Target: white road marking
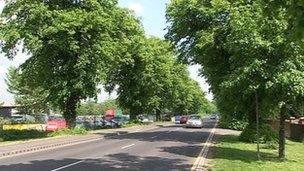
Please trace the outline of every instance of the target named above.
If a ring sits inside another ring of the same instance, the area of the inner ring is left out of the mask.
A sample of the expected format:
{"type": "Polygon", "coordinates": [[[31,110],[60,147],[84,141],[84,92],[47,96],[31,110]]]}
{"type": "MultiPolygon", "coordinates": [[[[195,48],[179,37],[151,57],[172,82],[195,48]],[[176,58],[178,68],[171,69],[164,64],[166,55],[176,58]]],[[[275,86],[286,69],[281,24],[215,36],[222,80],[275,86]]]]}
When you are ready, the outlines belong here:
{"type": "Polygon", "coordinates": [[[70,167],[74,165],[76,165],[80,163],[84,162],[84,160],[79,161],[74,163],[72,163],[68,165],[63,166],[59,168],[51,170],[52,171],[57,171],[70,167]]]}
{"type": "Polygon", "coordinates": [[[204,165],[205,165],[206,160],[210,145],[211,145],[211,142],[213,138],[214,134],[216,130],[217,122],[216,122],[208,137],[206,141],[203,145],[203,148],[199,154],[193,165],[191,169],[191,171],[198,171],[203,170],[204,165]]]}
{"type": "Polygon", "coordinates": [[[120,148],[123,149],[130,148],[131,147],[135,145],[136,144],[132,144],[128,145],[120,148]]]}
{"type": "Polygon", "coordinates": [[[152,136],[154,137],[150,137],[153,139],[159,137],[157,136],[152,136]]]}

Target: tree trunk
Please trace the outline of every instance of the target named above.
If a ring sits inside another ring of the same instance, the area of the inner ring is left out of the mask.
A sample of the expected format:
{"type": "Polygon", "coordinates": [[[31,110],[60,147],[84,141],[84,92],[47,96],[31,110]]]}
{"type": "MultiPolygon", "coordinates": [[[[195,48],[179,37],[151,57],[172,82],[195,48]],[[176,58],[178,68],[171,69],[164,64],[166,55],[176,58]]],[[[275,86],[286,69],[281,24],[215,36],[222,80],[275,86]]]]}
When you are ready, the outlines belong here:
{"type": "Polygon", "coordinates": [[[72,129],[75,128],[76,124],[76,109],[78,101],[79,100],[75,97],[71,97],[67,100],[65,108],[63,115],[67,123],[68,128],[72,129]]]}
{"type": "Polygon", "coordinates": [[[255,92],[255,96],[256,110],[256,126],[257,142],[257,157],[259,161],[260,159],[260,142],[259,138],[260,140],[259,125],[259,109],[258,96],[257,92],[255,92]]]}
{"type": "Polygon", "coordinates": [[[157,109],[156,112],[156,121],[160,121],[161,119],[161,111],[157,109]]]}
{"type": "Polygon", "coordinates": [[[132,109],[130,109],[130,120],[134,120],[138,119],[136,118],[138,114],[136,110],[132,109]]]}
{"type": "Polygon", "coordinates": [[[285,159],[285,122],[286,116],[283,111],[281,111],[280,116],[279,134],[279,158],[281,159],[285,159]]]}

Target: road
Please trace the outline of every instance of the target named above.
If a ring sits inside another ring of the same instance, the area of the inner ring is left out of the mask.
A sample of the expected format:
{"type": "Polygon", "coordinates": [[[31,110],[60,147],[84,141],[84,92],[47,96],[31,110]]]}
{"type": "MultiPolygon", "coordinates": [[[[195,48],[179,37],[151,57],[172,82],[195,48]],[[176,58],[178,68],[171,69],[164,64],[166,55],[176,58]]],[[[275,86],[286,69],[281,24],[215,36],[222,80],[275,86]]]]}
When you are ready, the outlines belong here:
{"type": "Polygon", "coordinates": [[[178,170],[190,170],[195,160],[203,147],[203,144],[208,137],[215,123],[209,120],[205,120],[205,125],[203,129],[198,129],[184,128],[179,125],[168,126],[146,131],[114,136],[108,136],[101,140],[97,140],[92,142],[49,150],[0,159],[0,170],[15,171],[63,171],[81,171],[122,170],[126,171],[137,170],[153,170],[157,171],[178,170]]]}

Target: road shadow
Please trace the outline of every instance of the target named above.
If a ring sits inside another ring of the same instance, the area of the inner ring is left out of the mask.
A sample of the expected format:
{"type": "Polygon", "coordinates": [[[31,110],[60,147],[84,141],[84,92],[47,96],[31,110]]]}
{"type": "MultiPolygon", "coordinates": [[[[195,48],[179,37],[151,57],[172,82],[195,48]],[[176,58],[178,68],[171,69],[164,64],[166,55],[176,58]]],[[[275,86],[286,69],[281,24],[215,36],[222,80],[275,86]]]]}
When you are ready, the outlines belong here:
{"type": "Polygon", "coordinates": [[[175,155],[179,155],[183,156],[192,157],[196,158],[201,150],[202,150],[203,146],[201,145],[188,145],[184,146],[178,146],[164,147],[160,147],[161,152],[165,152],[170,153],[175,155]]]}
{"type": "Polygon", "coordinates": [[[140,170],[138,171],[147,170],[151,171],[184,170],[190,170],[191,165],[183,163],[183,161],[179,159],[174,159],[162,157],[153,156],[143,157],[138,156],[130,155],[126,153],[119,153],[115,154],[111,154],[99,159],[90,158],[83,161],[80,159],[68,158],[61,160],[38,160],[32,161],[28,163],[22,164],[15,164],[4,166],[0,166],[0,170],[19,171],[42,171],[40,170],[48,171],[77,162],[81,162],[80,163],[73,165],[62,170],[69,171],[81,171],[85,170],[90,171],[101,171],[105,170],[115,171],[119,170],[128,171],[133,171],[140,170]]]}
{"type": "Polygon", "coordinates": [[[141,141],[148,142],[158,142],[162,141],[167,142],[165,141],[178,142],[190,144],[195,144],[202,143],[208,137],[209,133],[210,132],[203,131],[199,129],[193,129],[195,130],[191,132],[188,130],[182,130],[186,128],[182,128],[181,130],[171,131],[170,132],[166,131],[162,131],[144,132],[139,132],[128,134],[118,136],[106,135],[103,137],[106,139],[111,139],[111,140],[115,139],[120,140],[124,140],[128,139],[141,141]]]}

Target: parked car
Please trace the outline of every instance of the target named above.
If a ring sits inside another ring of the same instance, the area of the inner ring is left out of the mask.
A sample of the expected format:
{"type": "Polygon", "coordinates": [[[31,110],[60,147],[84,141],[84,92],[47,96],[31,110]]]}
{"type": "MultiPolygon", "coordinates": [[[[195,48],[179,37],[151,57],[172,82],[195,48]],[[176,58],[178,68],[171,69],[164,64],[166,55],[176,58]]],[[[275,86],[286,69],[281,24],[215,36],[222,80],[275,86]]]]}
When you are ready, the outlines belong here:
{"type": "Polygon", "coordinates": [[[203,123],[202,119],[200,115],[190,115],[188,118],[188,120],[186,124],[186,127],[190,127],[201,128],[203,127],[203,123]]]}
{"type": "Polygon", "coordinates": [[[188,119],[188,116],[184,115],[183,114],[180,118],[180,124],[186,124],[188,119]]]}
{"type": "Polygon", "coordinates": [[[154,118],[153,115],[138,115],[138,120],[142,123],[153,123],[154,122],[154,118]]]}
{"type": "Polygon", "coordinates": [[[175,116],[174,119],[175,124],[180,124],[180,122],[181,116],[177,115],[179,116],[175,116]]]}
{"type": "Polygon", "coordinates": [[[32,115],[22,114],[16,114],[12,115],[10,120],[12,121],[10,122],[17,123],[31,122],[35,122],[35,117],[31,116],[32,115]]]}
{"type": "Polygon", "coordinates": [[[63,129],[67,127],[67,124],[65,120],[62,115],[56,114],[54,115],[49,115],[47,118],[46,127],[46,131],[57,131],[61,129],[63,129]]]}
{"type": "Polygon", "coordinates": [[[63,129],[67,127],[66,121],[63,119],[55,119],[51,120],[48,120],[46,126],[46,131],[57,131],[61,129],[63,129]]]}
{"type": "Polygon", "coordinates": [[[216,114],[214,114],[210,116],[210,119],[214,120],[218,120],[219,118],[220,117],[216,114]]]}
{"type": "Polygon", "coordinates": [[[107,121],[109,120],[104,120],[103,122],[104,128],[117,128],[121,126],[115,121],[113,120],[107,121]]]}

